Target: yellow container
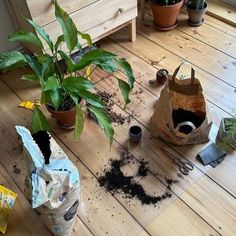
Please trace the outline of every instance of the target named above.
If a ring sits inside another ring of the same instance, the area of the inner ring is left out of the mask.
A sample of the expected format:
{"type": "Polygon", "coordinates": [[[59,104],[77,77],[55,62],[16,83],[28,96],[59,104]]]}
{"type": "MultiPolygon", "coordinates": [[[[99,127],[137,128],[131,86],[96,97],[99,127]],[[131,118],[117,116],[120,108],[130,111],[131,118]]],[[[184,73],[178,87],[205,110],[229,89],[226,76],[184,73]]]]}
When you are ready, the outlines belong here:
{"type": "Polygon", "coordinates": [[[6,231],[8,221],[10,213],[14,205],[17,195],[16,193],[8,189],[1,185],[0,186],[0,232],[2,232],[4,234],[6,231]]]}

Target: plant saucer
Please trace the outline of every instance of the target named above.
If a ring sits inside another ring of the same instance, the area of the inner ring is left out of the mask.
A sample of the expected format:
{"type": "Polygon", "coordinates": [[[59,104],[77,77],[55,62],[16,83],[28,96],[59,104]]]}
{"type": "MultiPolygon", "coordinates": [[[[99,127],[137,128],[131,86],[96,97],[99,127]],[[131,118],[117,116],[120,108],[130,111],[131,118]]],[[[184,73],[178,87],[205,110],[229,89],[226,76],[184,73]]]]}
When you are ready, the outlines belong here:
{"type": "Polygon", "coordinates": [[[204,19],[201,20],[203,21],[195,23],[188,20],[188,23],[190,26],[197,27],[201,25],[202,25],[202,24],[204,21],[204,19]]]}
{"type": "Polygon", "coordinates": [[[176,23],[173,25],[169,27],[160,27],[155,24],[155,22],[153,22],[153,24],[154,28],[160,31],[168,31],[175,28],[177,26],[178,22],[177,20],[176,23]]]}

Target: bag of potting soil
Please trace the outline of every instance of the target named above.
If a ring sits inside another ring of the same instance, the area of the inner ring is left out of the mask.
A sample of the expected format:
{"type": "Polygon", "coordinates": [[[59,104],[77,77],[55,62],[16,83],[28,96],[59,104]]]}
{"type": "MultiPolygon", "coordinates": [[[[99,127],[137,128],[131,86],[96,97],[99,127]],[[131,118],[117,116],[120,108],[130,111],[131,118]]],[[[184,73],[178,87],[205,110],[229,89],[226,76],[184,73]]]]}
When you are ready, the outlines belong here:
{"type": "Polygon", "coordinates": [[[181,145],[203,143],[209,141],[208,137],[212,123],[208,123],[205,100],[202,92],[202,88],[199,80],[195,76],[195,71],[191,68],[191,78],[182,80],[175,78],[182,64],[182,63],[169,78],[164,87],[156,104],[154,113],[151,119],[151,132],[154,137],[160,137],[164,140],[174,144],[181,145]]]}
{"type": "Polygon", "coordinates": [[[16,193],[4,187],[5,186],[0,185],[0,232],[4,234],[6,232],[8,221],[10,214],[15,202],[17,195],[16,193]]]}
{"type": "Polygon", "coordinates": [[[32,135],[26,127],[16,126],[17,132],[21,137],[24,145],[27,167],[27,176],[25,182],[25,195],[33,207],[54,235],[59,236],[69,236],[76,220],[77,209],[79,204],[80,188],[79,174],[77,169],[69,159],[67,156],[55,141],[47,132],[41,131],[32,135]]]}

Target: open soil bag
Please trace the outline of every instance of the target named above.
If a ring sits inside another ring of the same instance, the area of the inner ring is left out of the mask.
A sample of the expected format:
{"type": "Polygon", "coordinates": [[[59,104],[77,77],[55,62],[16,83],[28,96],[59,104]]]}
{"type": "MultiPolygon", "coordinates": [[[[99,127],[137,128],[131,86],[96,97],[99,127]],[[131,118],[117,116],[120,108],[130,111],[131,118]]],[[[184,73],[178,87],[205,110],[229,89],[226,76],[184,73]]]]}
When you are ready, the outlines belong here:
{"type": "Polygon", "coordinates": [[[182,145],[202,143],[209,141],[208,137],[212,123],[208,123],[206,111],[206,105],[200,82],[195,76],[195,71],[191,68],[191,78],[181,80],[176,78],[176,76],[182,64],[181,64],[169,78],[166,83],[155,106],[154,114],[151,119],[151,132],[154,137],[160,137],[164,140],[173,144],[182,145]]]}
{"type": "Polygon", "coordinates": [[[25,195],[30,202],[32,206],[36,211],[50,230],[55,236],[69,236],[76,220],[77,209],[79,204],[80,187],[79,174],[77,169],[52,137],[46,131],[40,131],[32,136],[27,128],[20,126],[15,127],[23,142],[27,166],[27,174],[25,182],[25,195]]]}

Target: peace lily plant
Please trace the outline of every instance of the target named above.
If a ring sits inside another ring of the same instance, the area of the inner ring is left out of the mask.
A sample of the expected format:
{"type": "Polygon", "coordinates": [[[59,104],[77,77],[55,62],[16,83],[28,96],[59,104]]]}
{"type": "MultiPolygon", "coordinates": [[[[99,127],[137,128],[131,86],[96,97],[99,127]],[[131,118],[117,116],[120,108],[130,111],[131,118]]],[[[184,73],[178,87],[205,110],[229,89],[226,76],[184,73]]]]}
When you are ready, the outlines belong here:
{"type": "MultiPolygon", "coordinates": [[[[100,127],[104,130],[105,134],[109,139],[111,145],[114,133],[111,120],[105,110],[105,105],[95,91],[95,85],[89,79],[90,75],[94,72],[94,69],[99,68],[104,71],[109,73],[113,73],[119,70],[123,70],[127,78],[127,82],[123,80],[116,78],[126,105],[130,102],[129,96],[135,80],[130,64],[124,59],[118,57],[114,54],[105,50],[97,49],[90,50],[82,56],[78,62],[73,61],[72,56],[72,52],[76,50],[82,52],[82,47],[79,38],[83,39],[87,43],[88,47],[92,48],[92,41],[90,35],[80,32],[68,14],[55,1],[55,12],[56,18],[62,29],[63,34],[58,37],[56,43],[53,43],[49,36],[44,29],[29,19],[26,19],[31,26],[35,29],[37,35],[31,32],[25,31],[20,31],[9,36],[9,41],[19,41],[25,43],[32,43],[40,47],[43,53],[40,55],[25,55],[19,51],[4,52],[0,54],[0,70],[9,70],[28,65],[34,73],[25,75],[21,78],[30,81],[38,82],[41,88],[41,95],[40,102],[45,105],[56,111],[60,111],[64,109],[66,100],[68,110],[76,106],[76,115],[74,133],[74,139],[77,140],[81,134],[84,126],[84,115],[83,113],[81,99],[85,100],[84,104],[96,118],[100,127]],[[50,54],[45,51],[43,45],[42,40],[44,40],[51,51],[50,54]],[[62,68],[59,62],[60,57],[65,61],[66,68],[62,68]],[[66,51],[60,50],[60,45],[64,42],[67,47],[66,51]],[[86,73],[92,64],[93,70],[86,73]]],[[[41,106],[33,105],[32,128],[32,132],[35,133],[41,130],[49,131],[49,126],[48,121],[41,110],[41,106]]]]}

